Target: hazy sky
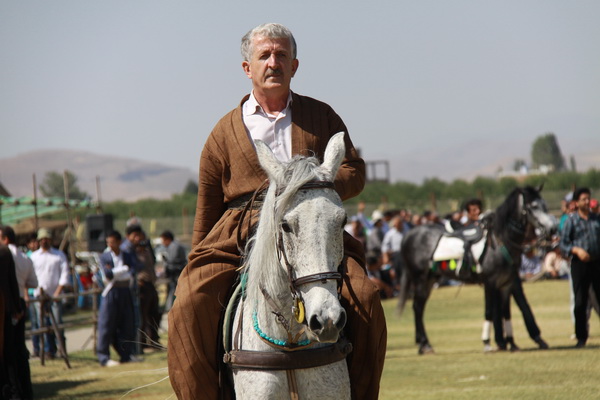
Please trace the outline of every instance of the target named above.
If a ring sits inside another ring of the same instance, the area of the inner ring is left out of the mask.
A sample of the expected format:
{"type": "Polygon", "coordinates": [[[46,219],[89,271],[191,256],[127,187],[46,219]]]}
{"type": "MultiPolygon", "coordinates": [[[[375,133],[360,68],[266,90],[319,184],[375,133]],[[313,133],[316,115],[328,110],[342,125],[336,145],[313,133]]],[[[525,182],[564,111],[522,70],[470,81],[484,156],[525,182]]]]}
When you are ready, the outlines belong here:
{"type": "Polygon", "coordinates": [[[458,163],[442,164],[439,157],[463,157],[482,151],[476,169],[501,159],[528,158],[531,144],[536,137],[548,131],[556,133],[564,155],[574,154],[583,165],[600,153],[600,1],[513,0],[505,1],[415,1],[283,1],[279,2],[106,0],[84,1],[13,0],[0,2],[0,159],[35,150],[51,148],[78,149],[155,161],[196,170],[202,146],[215,123],[250,91],[250,82],[242,72],[239,40],[247,30],[263,22],[281,22],[292,30],[298,43],[299,72],[292,82],[292,90],[328,102],[346,122],[354,142],[367,160],[390,159],[393,179],[417,180],[435,174],[447,180],[463,175],[458,163]]]}

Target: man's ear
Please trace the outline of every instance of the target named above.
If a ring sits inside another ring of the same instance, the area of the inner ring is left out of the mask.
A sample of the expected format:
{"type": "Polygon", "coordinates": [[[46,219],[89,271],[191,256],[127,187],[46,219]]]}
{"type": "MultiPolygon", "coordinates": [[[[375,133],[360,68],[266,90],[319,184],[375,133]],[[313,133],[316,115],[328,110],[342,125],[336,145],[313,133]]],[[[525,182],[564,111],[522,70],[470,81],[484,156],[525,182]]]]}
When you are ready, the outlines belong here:
{"type": "Polygon", "coordinates": [[[298,59],[294,59],[292,62],[292,77],[294,77],[299,65],[299,63],[298,59]]]}
{"type": "Polygon", "coordinates": [[[252,74],[250,68],[250,63],[247,61],[243,61],[242,63],[242,67],[245,73],[249,79],[252,79],[252,74]]]}

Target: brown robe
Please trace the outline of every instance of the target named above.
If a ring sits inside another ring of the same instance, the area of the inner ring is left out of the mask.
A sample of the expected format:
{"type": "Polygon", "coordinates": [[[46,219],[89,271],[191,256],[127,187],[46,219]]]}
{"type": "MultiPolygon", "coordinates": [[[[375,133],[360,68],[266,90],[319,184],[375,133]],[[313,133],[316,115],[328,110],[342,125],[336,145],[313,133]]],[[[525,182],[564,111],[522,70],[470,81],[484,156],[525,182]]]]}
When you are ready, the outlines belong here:
{"type": "MultiPolygon", "coordinates": [[[[238,106],[220,120],[207,140],[200,159],[199,188],[192,246],[188,264],[179,278],[174,305],[169,314],[168,364],[171,383],[179,399],[219,399],[220,344],[218,338],[220,315],[227,303],[231,288],[236,278],[240,259],[236,239],[241,210],[227,208],[227,202],[252,193],[266,181],[266,175],[260,166],[257,156],[242,119],[241,105],[247,100],[247,95],[238,106]]],[[[365,273],[363,250],[361,244],[345,233],[344,243],[347,260],[347,272],[342,291],[342,303],[348,313],[347,334],[355,349],[348,358],[353,399],[377,399],[387,340],[386,324],[378,292],[365,273]]],[[[315,155],[322,161],[326,146],[331,136],[338,132],[347,130],[341,118],[327,104],[294,93],[292,105],[292,154],[315,155]]],[[[348,135],[345,136],[346,155],[335,180],[335,188],[343,200],[356,196],[362,190],[365,180],[365,162],[359,157],[348,135]]],[[[246,238],[247,229],[245,223],[241,235],[246,238]]]]}

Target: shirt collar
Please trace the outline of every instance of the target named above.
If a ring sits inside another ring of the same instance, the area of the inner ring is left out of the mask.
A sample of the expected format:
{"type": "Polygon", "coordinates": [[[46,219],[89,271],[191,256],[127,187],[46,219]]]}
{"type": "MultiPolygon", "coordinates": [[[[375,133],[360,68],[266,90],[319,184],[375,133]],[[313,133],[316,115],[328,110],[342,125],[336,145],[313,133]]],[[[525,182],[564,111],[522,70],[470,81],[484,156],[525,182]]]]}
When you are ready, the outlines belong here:
{"type": "MultiPolygon", "coordinates": [[[[243,112],[245,116],[252,115],[258,113],[265,115],[266,114],[256,99],[252,90],[247,101],[244,103],[243,112]]],[[[292,92],[290,89],[288,96],[286,108],[289,108],[292,103],[292,92]]]]}

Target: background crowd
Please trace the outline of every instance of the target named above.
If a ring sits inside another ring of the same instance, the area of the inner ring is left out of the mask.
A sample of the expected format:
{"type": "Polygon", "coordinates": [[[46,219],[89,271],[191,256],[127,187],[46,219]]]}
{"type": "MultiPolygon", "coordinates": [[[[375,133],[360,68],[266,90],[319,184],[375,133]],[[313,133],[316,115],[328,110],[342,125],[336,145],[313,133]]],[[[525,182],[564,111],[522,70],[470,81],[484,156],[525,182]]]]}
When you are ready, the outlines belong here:
{"type": "MultiPolygon", "coordinates": [[[[572,338],[577,340],[577,347],[584,347],[588,336],[588,322],[593,308],[600,314],[597,298],[600,291],[600,227],[598,220],[599,205],[597,199],[591,198],[591,191],[586,188],[578,188],[565,196],[561,203],[561,212],[557,232],[550,245],[541,246],[535,241],[525,244],[519,270],[520,280],[512,286],[519,287],[522,294],[521,281],[536,281],[542,279],[568,279],[571,290],[570,307],[575,328],[572,338]]],[[[382,206],[374,210],[369,218],[365,213],[366,203],[359,203],[356,212],[344,229],[363,244],[365,248],[369,278],[378,287],[383,298],[389,298],[397,295],[403,266],[403,261],[400,252],[403,238],[408,231],[419,225],[426,224],[438,224],[452,230],[478,223],[483,211],[482,201],[478,199],[466,200],[460,209],[442,216],[433,211],[426,211],[419,215],[406,209],[396,209],[390,210],[382,206]]],[[[515,295],[515,300],[524,314],[532,314],[526,301],[519,301],[515,295]]],[[[542,342],[538,329],[529,333],[538,344],[542,342]]],[[[458,280],[442,280],[437,285],[459,284],[458,280]]]]}
{"type": "MultiPolygon", "coordinates": [[[[14,229],[9,226],[0,226],[0,350],[0,399],[32,399],[33,395],[29,366],[30,358],[43,357],[50,360],[59,357],[67,357],[65,336],[62,327],[64,306],[68,301],[63,294],[77,286],[80,291],[90,289],[94,284],[103,292],[96,294],[99,303],[96,353],[100,367],[110,367],[123,363],[143,361],[143,352],[164,350],[159,338],[159,328],[163,312],[168,310],[173,302],[177,280],[187,261],[187,252],[168,229],[161,234],[156,247],[148,239],[138,220],[130,220],[123,235],[115,230],[106,235],[106,249],[101,253],[95,253],[91,262],[86,265],[77,259],[78,265],[71,267],[65,253],[54,247],[52,231],[43,228],[27,240],[26,246],[19,247],[14,229]],[[157,278],[162,278],[167,287],[163,307],[159,305],[157,278]],[[27,349],[25,332],[28,319],[32,333],[32,353],[27,349]],[[111,346],[117,354],[111,360],[111,346]],[[156,268],[159,263],[165,268],[156,268]]],[[[91,303],[81,296],[77,306],[86,307],[91,303]]]]}
{"type": "MultiPolygon", "coordinates": [[[[0,323],[0,382],[3,398],[33,398],[28,359],[43,356],[48,360],[65,354],[66,344],[62,330],[58,329],[58,336],[52,331],[32,336],[32,354],[27,350],[25,334],[27,318],[33,331],[62,323],[64,300],[59,297],[73,284],[72,276],[76,276],[80,290],[89,289],[94,282],[103,290],[99,298],[97,354],[99,366],[110,367],[124,363],[142,361],[144,352],[162,350],[158,330],[163,313],[171,309],[178,278],[187,261],[187,251],[168,230],[163,232],[154,247],[137,219],[128,221],[123,237],[117,230],[106,236],[107,248],[97,257],[97,266],[75,266],[76,273],[72,275],[66,255],[53,246],[53,237],[49,230],[41,229],[20,248],[14,230],[9,226],[0,226],[0,280],[1,286],[0,309],[3,313],[0,323]],[[167,286],[164,302],[161,307],[156,284],[158,278],[163,278],[167,286]],[[156,269],[159,260],[165,269],[156,269]],[[111,358],[111,345],[117,357],[111,358]],[[42,306],[45,317],[42,322],[42,306]]],[[[585,346],[588,335],[588,321],[594,307],[600,316],[597,299],[600,285],[600,226],[598,220],[599,204],[584,187],[567,194],[562,202],[557,234],[549,246],[542,248],[534,242],[525,245],[520,268],[520,280],[533,282],[543,279],[564,279],[570,281],[572,318],[575,326],[574,338],[578,347],[585,346]],[[578,235],[582,230],[593,233],[583,239],[578,235]]],[[[403,264],[400,254],[403,239],[408,231],[421,224],[438,224],[455,230],[478,222],[483,208],[480,199],[470,199],[460,209],[442,216],[430,210],[418,215],[406,209],[387,209],[381,206],[367,216],[365,203],[359,203],[356,214],[351,217],[345,229],[364,245],[369,278],[378,287],[383,298],[391,298],[397,295],[403,264]]],[[[458,281],[445,280],[438,285],[458,284],[458,281]]]]}

